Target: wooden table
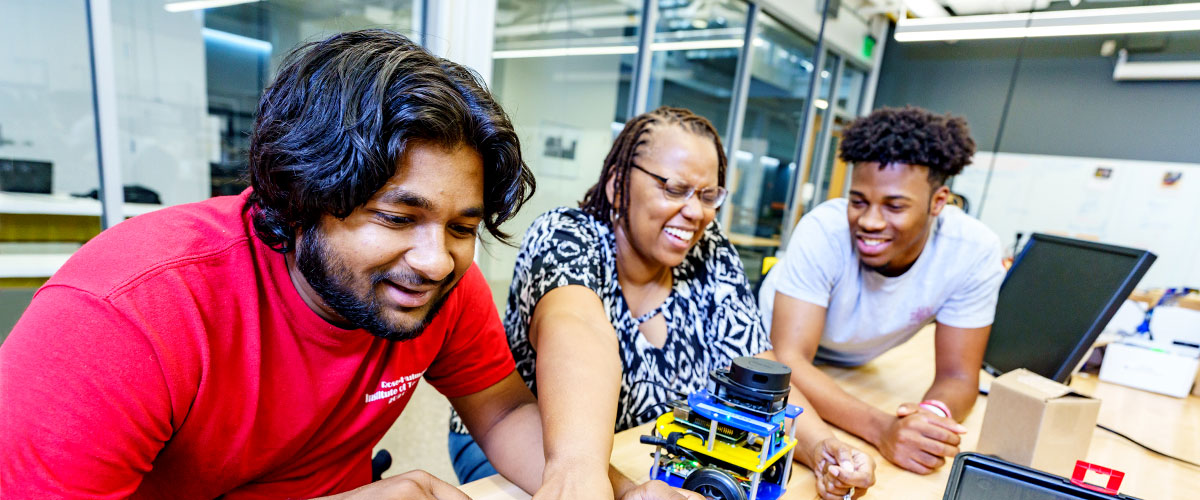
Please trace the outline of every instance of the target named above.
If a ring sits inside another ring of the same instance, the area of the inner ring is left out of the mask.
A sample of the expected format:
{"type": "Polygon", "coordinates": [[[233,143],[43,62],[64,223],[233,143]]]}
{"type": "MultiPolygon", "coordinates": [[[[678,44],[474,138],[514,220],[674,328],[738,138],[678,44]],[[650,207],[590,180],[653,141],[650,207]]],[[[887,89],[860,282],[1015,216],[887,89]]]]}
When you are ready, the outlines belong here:
{"type": "MultiPolygon", "coordinates": [[[[1162,297],[1165,291],[1164,289],[1152,289],[1150,290],[1135,290],[1129,297],[1130,300],[1141,302],[1148,306],[1146,307],[1155,306],[1162,297]]],[[[1200,310],[1200,295],[1195,293],[1191,293],[1178,298],[1174,306],[1196,310],[1200,310]]]]}
{"type": "Polygon", "coordinates": [[[728,233],[727,237],[732,244],[739,246],[779,248],[781,240],[777,238],[765,238],[747,234],[735,233],[728,233]]]}
{"type": "MultiPolygon", "coordinates": [[[[1078,391],[1102,399],[1099,423],[1120,431],[1158,450],[1200,463],[1200,398],[1195,396],[1179,399],[1098,381],[1094,376],[1077,375],[1071,385],[1078,391]]],[[[853,394],[880,408],[891,409],[903,402],[918,400],[933,379],[933,328],[928,326],[910,341],[864,366],[853,369],[822,367],[853,394]]],[[[1150,453],[1108,432],[1096,428],[1086,460],[1126,472],[1121,493],[1145,499],[1200,498],[1200,470],[1150,453]]],[[[866,497],[880,499],[941,498],[951,469],[950,462],[930,475],[922,476],[902,470],[882,458],[875,449],[853,436],[835,429],[838,437],[869,452],[876,462],[877,483],[866,497]]],[[[649,432],[649,424],[616,434],[611,463],[624,473],[638,481],[648,479],[652,447],[638,443],[638,437],[649,432]]],[[[497,475],[462,486],[463,491],[476,500],[529,499],[528,495],[497,475]]],[[[783,498],[795,500],[816,498],[814,478],[803,465],[798,464],[783,498]]],[[[962,451],[972,451],[976,445],[988,398],[981,396],[964,424],[970,430],[963,438],[962,451]]]]}

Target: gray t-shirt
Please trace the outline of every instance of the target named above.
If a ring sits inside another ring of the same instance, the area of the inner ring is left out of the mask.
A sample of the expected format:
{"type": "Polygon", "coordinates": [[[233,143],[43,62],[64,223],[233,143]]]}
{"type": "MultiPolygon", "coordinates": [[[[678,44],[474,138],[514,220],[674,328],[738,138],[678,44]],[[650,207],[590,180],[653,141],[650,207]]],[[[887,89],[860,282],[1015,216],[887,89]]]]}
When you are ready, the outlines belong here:
{"type": "Polygon", "coordinates": [[[846,199],[834,199],[823,203],[800,220],[792,234],[786,252],[764,280],[759,296],[765,326],[769,332],[776,292],[827,308],[825,326],[816,357],[820,361],[842,365],[859,365],[908,340],[922,327],[932,321],[959,328],[978,328],[992,324],[999,288],[1005,274],[1000,239],[988,228],[956,207],[946,206],[938,216],[929,240],[917,260],[909,270],[897,277],[886,277],[860,263],[850,234],[846,199]]]}

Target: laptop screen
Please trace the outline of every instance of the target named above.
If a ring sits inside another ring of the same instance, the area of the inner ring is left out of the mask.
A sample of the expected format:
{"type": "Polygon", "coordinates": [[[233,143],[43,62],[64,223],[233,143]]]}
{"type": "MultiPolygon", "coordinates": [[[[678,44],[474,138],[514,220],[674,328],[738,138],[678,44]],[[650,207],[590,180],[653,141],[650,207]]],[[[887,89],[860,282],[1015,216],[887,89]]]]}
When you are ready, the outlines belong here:
{"type": "Polygon", "coordinates": [[[984,500],[1011,500],[1015,499],[1028,500],[1074,500],[1078,498],[1073,492],[1063,490],[1061,486],[1056,488],[1051,485],[1014,480],[1011,473],[1001,472],[984,467],[968,466],[963,468],[958,485],[958,499],[984,500]]]}

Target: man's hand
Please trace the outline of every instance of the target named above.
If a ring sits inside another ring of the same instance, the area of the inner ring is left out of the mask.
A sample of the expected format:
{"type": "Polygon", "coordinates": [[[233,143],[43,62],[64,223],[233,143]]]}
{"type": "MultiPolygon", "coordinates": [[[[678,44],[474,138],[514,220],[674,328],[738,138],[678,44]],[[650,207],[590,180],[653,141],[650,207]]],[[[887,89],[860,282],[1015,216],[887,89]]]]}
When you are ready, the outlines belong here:
{"type": "Polygon", "coordinates": [[[468,496],[453,486],[440,480],[427,472],[420,470],[415,470],[381,480],[344,493],[315,500],[372,500],[376,499],[385,500],[472,500],[468,496]]]}
{"type": "Polygon", "coordinates": [[[875,482],[874,470],[876,465],[869,455],[835,438],[829,438],[819,442],[812,452],[813,462],[817,464],[813,469],[819,498],[823,500],[842,500],[853,490],[852,498],[860,498],[875,482]]]}
{"type": "Polygon", "coordinates": [[[928,474],[943,465],[946,457],[953,457],[959,452],[960,434],[964,434],[968,429],[949,418],[941,417],[921,407],[916,403],[904,403],[897,408],[896,417],[884,432],[878,444],[879,450],[883,456],[900,467],[919,474],[928,474]]]}
{"type": "Polygon", "coordinates": [[[627,490],[620,500],[704,500],[704,497],[692,491],[673,488],[664,482],[657,480],[652,480],[627,490]]]}

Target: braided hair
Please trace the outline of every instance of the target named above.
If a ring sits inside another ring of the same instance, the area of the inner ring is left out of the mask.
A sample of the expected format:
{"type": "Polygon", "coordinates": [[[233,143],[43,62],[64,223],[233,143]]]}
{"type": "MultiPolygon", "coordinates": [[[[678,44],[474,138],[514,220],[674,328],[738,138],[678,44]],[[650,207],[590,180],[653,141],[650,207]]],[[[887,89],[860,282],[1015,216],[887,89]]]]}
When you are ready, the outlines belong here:
{"type": "Polygon", "coordinates": [[[644,146],[650,143],[652,130],[670,126],[678,126],[683,130],[712,140],[718,159],[718,184],[724,188],[727,160],[719,135],[709,120],[684,108],[662,106],[652,111],[639,115],[628,121],[618,136],[605,159],[598,182],[589,189],[580,203],[580,209],[609,225],[615,220],[620,220],[623,227],[629,229],[627,216],[629,204],[628,175],[639,155],[644,153],[644,146]],[[609,200],[605,187],[611,181],[614,187],[613,198],[618,203],[609,200]]]}
{"type": "Polygon", "coordinates": [[[947,179],[961,172],[965,166],[970,164],[976,148],[965,119],[947,114],[940,115],[918,107],[908,106],[902,108],[882,108],[854,121],[844,132],[840,146],[840,157],[847,162],[878,162],[882,168],[890,164],[899,163],[928,167],[928,181],[935,188],[944,185],[947,179]]]}

